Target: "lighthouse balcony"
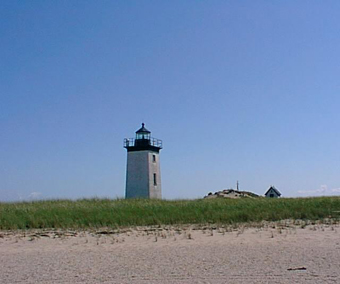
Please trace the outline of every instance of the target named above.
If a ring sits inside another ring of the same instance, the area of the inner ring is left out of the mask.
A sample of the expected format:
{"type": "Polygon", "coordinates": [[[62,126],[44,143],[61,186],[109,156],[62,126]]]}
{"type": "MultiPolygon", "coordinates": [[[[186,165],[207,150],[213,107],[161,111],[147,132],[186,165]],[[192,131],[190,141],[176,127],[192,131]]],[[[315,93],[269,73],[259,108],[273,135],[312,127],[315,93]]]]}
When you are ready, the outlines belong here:
{"type": "Polygon", "coordinates": [[[143,139],[125,138],[124,141],[124,148],[126,148],[131,150],[134,148],[149,148],[149,147],[153,148],[162,149],[163,145],[162,144],[162,140],[156,138],[150,137],[147,138],[149,139],[143,139]]]}

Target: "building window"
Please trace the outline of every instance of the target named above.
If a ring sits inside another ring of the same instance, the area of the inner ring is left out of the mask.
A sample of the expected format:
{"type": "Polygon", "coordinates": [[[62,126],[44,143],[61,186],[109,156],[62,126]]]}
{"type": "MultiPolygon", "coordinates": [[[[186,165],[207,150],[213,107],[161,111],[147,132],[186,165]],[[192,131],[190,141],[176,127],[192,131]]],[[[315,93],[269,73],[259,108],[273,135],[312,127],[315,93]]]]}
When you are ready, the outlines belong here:
{"type": "Polygon", "coordinates": [[[274,196],[273,192],[272,194],[271,192],[270,197],[273,198],[274,196]]]}
{"type": "Polygon", "coordinates": [[[157,177],[155,172],[153,175],[154,185],[157,185],[157,177]]]}
{"type": "Polygon", "coordinates": [[[152,157],[154,164],[156,161],[156,155],[152,155],[154,156],[152,157]]]}

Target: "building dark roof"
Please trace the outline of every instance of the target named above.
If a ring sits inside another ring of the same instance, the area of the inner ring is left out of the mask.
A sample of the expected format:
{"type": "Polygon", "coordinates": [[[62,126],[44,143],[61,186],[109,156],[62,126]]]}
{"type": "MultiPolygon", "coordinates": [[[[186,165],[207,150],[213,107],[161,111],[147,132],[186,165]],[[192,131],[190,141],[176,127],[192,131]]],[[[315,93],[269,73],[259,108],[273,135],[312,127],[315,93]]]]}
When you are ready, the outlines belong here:
{"type": "Polygon", "coordinates": [[[267,195],[268,194],[270,190],[272,190],[279,196],[281,196],[281,193],[273,186],[271,186],[264,195],[267,195]]]}
{"type": "Polygon", "coordinates": [[[142,123],[142,127],[138,130],[137,129],[136,133],[152,133],[143,126],[146,124],[142,123]]]}

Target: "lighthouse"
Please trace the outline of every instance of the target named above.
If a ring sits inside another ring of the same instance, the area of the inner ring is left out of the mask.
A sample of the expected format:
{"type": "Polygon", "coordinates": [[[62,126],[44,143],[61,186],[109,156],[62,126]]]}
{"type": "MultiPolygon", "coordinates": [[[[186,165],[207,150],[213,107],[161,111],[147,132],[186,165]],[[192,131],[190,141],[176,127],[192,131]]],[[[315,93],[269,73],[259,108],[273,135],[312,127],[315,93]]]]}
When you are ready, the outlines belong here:
{"type": "Polygon", "coordinates": [[[151,132],[145,128],[145,124],[142,122],[142,127],[138,130],[136,132],[135,138],[124,138],[124,146],[127,150],[126,188],[125,198],[154,198],[161,199],[161,185],[160,166],[159,153],[162,148],[162,140],[151,137],[151,132]]]}

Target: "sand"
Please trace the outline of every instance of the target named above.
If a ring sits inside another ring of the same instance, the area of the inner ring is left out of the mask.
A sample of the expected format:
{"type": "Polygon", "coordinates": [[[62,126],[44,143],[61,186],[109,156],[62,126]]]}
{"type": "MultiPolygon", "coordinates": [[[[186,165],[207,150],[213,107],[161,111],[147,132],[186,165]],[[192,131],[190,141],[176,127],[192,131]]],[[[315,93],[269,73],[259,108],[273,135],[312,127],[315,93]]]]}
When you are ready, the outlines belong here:
{"type": "Polygon", "coordinates": [[[339,225],[330,224],[300,225],[284,225],[276,223],[263,225],[258,228],[253,227],[247,228],[241,226],[237,228],[204,228],[196,229],[190,226],[178,228],[137,228],[116,232],[105,229],[96,232],[84,231],[52,231],[0,232],[0,283],[167,283],[340,283],[340,242],[339,225]]]}

